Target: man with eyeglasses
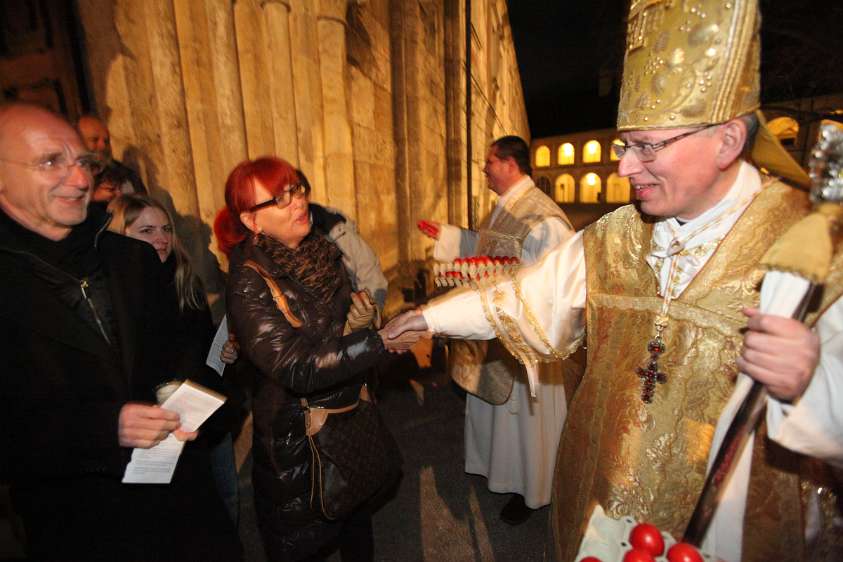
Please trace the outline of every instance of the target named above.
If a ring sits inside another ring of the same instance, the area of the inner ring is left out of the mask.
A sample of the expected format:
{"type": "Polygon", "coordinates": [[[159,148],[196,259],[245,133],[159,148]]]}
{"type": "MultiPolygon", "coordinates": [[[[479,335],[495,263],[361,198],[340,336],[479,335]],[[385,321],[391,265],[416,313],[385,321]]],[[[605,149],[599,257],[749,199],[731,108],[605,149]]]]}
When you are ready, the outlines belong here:
{"type": "MultiPolygon", "coordinates": [[[[453,337],[504,337],[526,363],[568,352],[579,341],[587,341],[587,370],[573,397],[558,452],[552,508],[553,559],[566,562],[578,559],[578,550],[592,513],[649,522],[680,539],[702,488],[716,433],[732,419],[727,406],[740,372],[762,383],[768,391],[766,420],[742,453],[703,544],[704,550],[726,561],[809,560],[800,490],[813,486],[798,470],[801,452],[843,466],[843,418],[839,417],[843,361],[842,257],[838,252],[817,313],[808,318],[813,330],[795,320],[758,313],[761,257],[779,236],[810,210],[806,193],[790,186],[807,183],[807,177],[769,133],[759,112],[759,17],[756,0],[701,0],[690,10],[681,2],[632,2],[618,120],[619,173],[629,179],[637,202],[608,214],[520,274],[515,281],[479,291],[466,290],[396,319],[388,329],[391,336],[410,330],[428,330],[453,337]]],[[[832,519],[817,518],[810,539],[833,537],[832,519]]]]}
{"type": "Polygon", "coordinates": [[[239,541],[215,492],[207,458],[185,452],[172,484],[143,486],[120,483],[133,448],[151,448],[173,432],[179,439],[194,439],[196,435],[181,432],[178,414],[155,406],[155,385],[179,375],[169,370],[168,327],[159,324],[164,317],[160,263],[150,245],[106,231],[108,215],[87,211],[94,175],[99,166],[68,122],[46,109],[21,103],[0,105],[0,292],[0,353],[4,361],[0,383],[0,477],[11,484],[13,503],[24,524],[28,553],[32,560],[239,560],[239,541]]]}

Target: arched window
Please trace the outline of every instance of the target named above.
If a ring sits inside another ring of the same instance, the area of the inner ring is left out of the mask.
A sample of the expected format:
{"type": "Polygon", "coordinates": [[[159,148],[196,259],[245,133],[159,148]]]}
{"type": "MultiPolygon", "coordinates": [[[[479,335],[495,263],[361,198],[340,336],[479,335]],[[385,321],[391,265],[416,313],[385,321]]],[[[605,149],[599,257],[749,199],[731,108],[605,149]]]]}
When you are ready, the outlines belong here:
{"type": "Polygon", "coordinates": [[[596,140],[590,140],[583,147],[583,163],[599,163],[601,160],[601,144],[596,140]]]}
{"type": "MultiPolygon", "coordinates": [[[[615,153],[614,150],[611,149],[611,145],[610,146],[609,154],[610,156],[610,161],[618,161],[619,159],[615,153]]],[[[611,144],[614,144],[620,141],[621,140],[617,138],[613,140],[611,144]]]]}
{"type": "Polygon", "coordinates": [[[559,165],[569,165],[575,163],[575,152],[573,144],[569,143],[565,143],[559,146],[557,159],[559,165]]]}
{"type": "Polygon", "coordinates": [[[548,167],[550,164],[550,149],[546,146],[541,146],[536,149],[535,158],[535,163],[536,167],[548,167]]]}
{"type": "Polygon", "coordinates": [[[787,147],[794,146],[796,143],[799,131],[799,125],[797,121],[789,117],[779,117],[768,122],[768,128],[779,140],[783,146],[787,147]]]}
{"type": "Polygon", "coordinates": [[[630,201],[630,184],[628,178],[619,176],[617,173],[612,173],[607,180],[606,203],[626,203],[630,201]]]}
{"type": "Polygon", "coordinates": [[[575,179],[569,174],[562,174],[556,178],[555,182],[554,199],[557,203],[572,203],[576,201],[575,179]]]}
{"type": "Polygon", "coordinates": [[[601,177],[594,173],[587,173],[580,179],[580,195],[579,200],[583,203],[599,203],[599,195],[602,188],[601,177]]]}

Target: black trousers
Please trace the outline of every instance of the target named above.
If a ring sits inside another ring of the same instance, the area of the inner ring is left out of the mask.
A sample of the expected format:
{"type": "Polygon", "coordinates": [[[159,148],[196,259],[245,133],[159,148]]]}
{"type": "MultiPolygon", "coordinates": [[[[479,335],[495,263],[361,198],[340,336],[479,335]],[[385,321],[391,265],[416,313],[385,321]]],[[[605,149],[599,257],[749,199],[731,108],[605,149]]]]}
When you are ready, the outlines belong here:
{"type": "Polygon", "coordinates": [[[301,522],[288,520],[280,517],[278,511],[272,503],[256,497],[255,502],[259,526],[268,560],[272,562],[322,562],[339,549],[342,562],[372,562],[374,551],[371,511],[365,507],[358,510],[345,519],[336,521],[327,521],[320,518],[301,522]]]}

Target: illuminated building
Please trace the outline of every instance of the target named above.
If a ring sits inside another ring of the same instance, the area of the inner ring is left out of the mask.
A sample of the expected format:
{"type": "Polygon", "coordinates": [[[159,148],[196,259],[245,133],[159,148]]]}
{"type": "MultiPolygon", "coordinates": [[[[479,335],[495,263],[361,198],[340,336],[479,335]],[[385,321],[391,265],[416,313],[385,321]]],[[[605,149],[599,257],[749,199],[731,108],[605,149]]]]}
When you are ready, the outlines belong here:
{"type": "Polygon", "coordinates": [[[630,202],[631,194],[628,180],[617,175],[617,160],[611,149],[611,142],[618,138],[615,129],[603,129],[534,139],[531,146],[533,177],[537,185],[562,206],[578,230],[607,212],[630,202]]]}

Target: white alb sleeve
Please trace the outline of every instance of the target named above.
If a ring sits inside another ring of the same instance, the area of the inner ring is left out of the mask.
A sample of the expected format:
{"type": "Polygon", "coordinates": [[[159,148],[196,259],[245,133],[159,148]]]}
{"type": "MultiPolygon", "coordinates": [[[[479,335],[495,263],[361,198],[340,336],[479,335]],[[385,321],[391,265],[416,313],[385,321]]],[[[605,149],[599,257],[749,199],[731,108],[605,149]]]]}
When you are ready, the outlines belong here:
{"type": "Polygon", "coordinates": [[[462,288],[432,301],[423,311],[428,327],[435,333],[451,337],[469,339],[490,339],[514,329],[518,337],[540,356],[550,360],[556,353],[568,355],[579,342],[583,334],[583,314],[586,292],[585,260],[581,232],[556,247],[538,262],[519,271],[516,281],[504,280],[491,287],[480,290],[462,288]]]}

